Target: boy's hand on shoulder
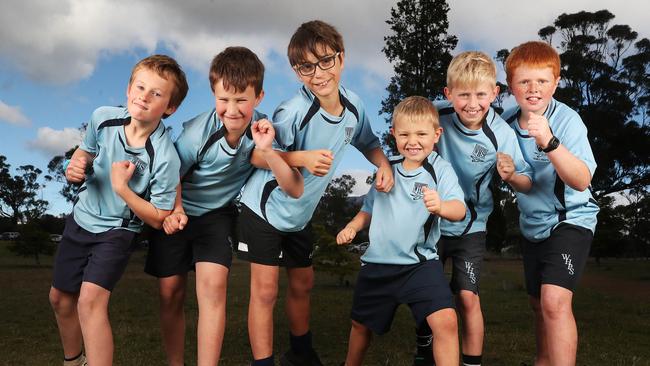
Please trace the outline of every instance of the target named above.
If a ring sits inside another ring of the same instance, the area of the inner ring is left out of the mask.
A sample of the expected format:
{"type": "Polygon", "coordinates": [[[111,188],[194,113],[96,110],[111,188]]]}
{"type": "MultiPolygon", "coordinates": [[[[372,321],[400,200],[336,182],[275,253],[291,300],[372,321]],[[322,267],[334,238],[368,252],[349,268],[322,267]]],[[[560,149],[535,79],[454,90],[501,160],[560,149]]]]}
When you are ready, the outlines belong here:
{"type": "Polygon", "coordinates": [[[528,125],[528,132],[531,137],[535,138],[536,144],[543,149],[547,147],[548,143],[553,136],[547,119],[542,115],[538,115],[530,112],[529,116],[528,125]]]}
{"type": "Polygon", "coordinates": [[[313,175],[320,177],[327,175],[331,167],[334,158],[332,152],[329,150],[324,149],[320,150],[309,150],[304,152],[305,156],[305,163],[304,168],[306,169],[313,175]]]}
{"type": "Polygon", "coordinates": [[[272,124],[269,120],[265,119],[260,119],[260,120],[253,122],[251,128],[253,139],[257,148],[261,150],[268,150],[272,148],[272,144],[275,136],[275,131],[272,124]]]}
{"type": "Polygon", "coordinates": [[[113,190],[118,194],[120,194],[126,189],[128,189],[128,183],[132,176],[135,170],[136,166],[132,162],[128,161],[120,161],[112,163],[111,172],[111,182],[113,190]]]}
{"type": "Polygon", "coordinates": [[[439,215],[441,210],[442,204],[440,197],[437,191],[433,189],[427,187],[423,187],[423,200],[425,205],[427,209],[430,213],[435,215],[439,215]]]}
{"type": "Polygon", "coordinates": [[[72,157],[65,171],[65,176],[68,181],[72,183],[82,183],[85,179],[85,173],[86,167],[88,163],[87,159],[83,156],[79,157],[72,157]]]}
{"type": "Polygon", "coordinates": [[[497,170],[501,178],[505,182],[509,182],[512,178],[514,174],[515,170],[514,164],[513,160],[511,156],[505,153],[497,152],[497,170]]]}
{"type": "Polygon", "coordinates": [[[188,217],[182,212],[174,212],[165,218],[163,222],[163,228],[166,234],[169,235],[173,234],[184,229],[188,221],[188,217]]]}
{"type": "Polygon", "coordinates": [[[337,235],[336,240],[338,245],[345,245],[351,243],[351,241],[355,238],[357,231],[347,226],[345,228],[340,231],[337,235]]]}
{"type": "Polygon", "coordinates": [[[392,168],[391,168],[390,164],[384,164],[379,167],[376,173],[375,184],[377,191],[382,192],[388,193],[392,188],[394,184],[394,180],[392,168]]]}

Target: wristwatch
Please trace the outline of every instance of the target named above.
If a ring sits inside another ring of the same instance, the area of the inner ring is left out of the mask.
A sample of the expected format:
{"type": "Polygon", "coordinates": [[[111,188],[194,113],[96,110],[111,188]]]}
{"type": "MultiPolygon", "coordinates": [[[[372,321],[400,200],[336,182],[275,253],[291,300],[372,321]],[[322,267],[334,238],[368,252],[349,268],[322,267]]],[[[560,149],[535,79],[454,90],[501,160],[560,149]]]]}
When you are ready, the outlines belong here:
{"type": "Polygon", "coordinates": [[[546,148],[542,149],[543,152],[548,153],[556,149],[560,145],[560,141],[554,134],[548,143],[546,148]]]}

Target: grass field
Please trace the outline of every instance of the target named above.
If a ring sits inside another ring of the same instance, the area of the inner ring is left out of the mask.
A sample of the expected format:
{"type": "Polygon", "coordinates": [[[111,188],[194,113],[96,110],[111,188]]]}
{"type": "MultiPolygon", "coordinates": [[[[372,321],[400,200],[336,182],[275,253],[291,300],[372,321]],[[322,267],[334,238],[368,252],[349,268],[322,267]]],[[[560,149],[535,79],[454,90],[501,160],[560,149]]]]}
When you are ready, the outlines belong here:
{"type": "MultiPolygon", "coordinates": [[[[590,262],[575,297],[574,306],[580,333],[578,365],[650,365],[650,261],[604,260],[600,265],[590,262]]],[[[44,257],[42,267],[35,266],[32,260],[15,257],[6,250],[6,241],[0,244],[0,365],[60,365],[62,354],[55,321],[47,299],[51,278],[51,257],[44,257]]],[[[511,365],[532,364],[534,349],[532,318],[522,280],[522,269],[520,260],[490,259],[483,270],[481,295],[486,325],[484,365],[511,365]]],[[[156,281],[142,272],[146,252],[138,251],[134,255],[125,275],[114,292],[110,306],[111,318],[116,345],[115,365],[165,365],[158,327],[156,281]]],[[[353,287],[339,287],[337,278],[318,272],[312,302],[312,327],[315,345],[325,365],[339,365],[345,357],[349,327],[349,314],[353,287]]],[[[248,299],[248,268],[246,263],[234,261],[230,277],[228,300],[228,321],[222,355],[221,365],[246,365],[250,357],[246,326],[246,311],[248,299]]],[[[374,340],[366,360],[366,365],[410,365],[414,346],[413,321],[407,307],[400,307],[390,333],[374,340]]],[[[197,307],[192,288],[186,307],[188,323],[186,343],[188,365],[195,365],[195,323],[197,307]]],[[[288,349],[287,329],[283,314],[283,302],[279,300],[276,315],[276,355],[288,349]]]]}

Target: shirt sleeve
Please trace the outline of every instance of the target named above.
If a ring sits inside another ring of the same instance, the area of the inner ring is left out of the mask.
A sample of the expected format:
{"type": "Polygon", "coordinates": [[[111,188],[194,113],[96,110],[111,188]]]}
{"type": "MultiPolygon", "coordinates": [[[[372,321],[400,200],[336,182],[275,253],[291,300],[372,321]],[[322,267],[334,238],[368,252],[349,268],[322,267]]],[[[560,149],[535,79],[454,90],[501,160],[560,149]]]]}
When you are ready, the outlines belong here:
{"type": "Polygon", "coordinates": [[[180,161],[175,149],[169,144],[170,148],[166,151],[166,155],[164,159],[160,159],[154,170],[151,181],[150,202],[159,209],[166,210],[172,210],[174,206],[176,195],[176,188],[180,180],[180,161]]]}
{"type": "Polygon", "coordinates": [[[365,111],[365,108],[362,102],[357,102],[357,109],[359,116],[358,124],[352,139],[350,143],[361,152],[365,152],[381,146],[379,140],[372,130],[370,121],[365,111]]]}
{"type": "Polygon", "coordinates": [[[288,102],[284,102],[275,111],[273,115],[273,126],[275,130],[275,138],[273,148],[284,151],[292,151],[296,150],[295,145],[295,138],[298,131],[299,115],[291,106],[288,102]]]}
{"type": "Polygon", "coordinates": [[[193,165],[197,163],[198,159],[198,149],[202,147],[199,141],[191,141],[190,134],[185,128],[181,133],[177,139],[174,144],[177,153],[180,160],[180,168],[179,172],[181,177],[185,175],[190,169],[193,165]]]}
{"type": "Polygon", "coordinates": [[[441,201],[458,200],[464,203],[464,195],[462,190],[458,182],[458,178],[449,162],[444,164],[439,164],[438,184],[436,188],[440,197],[441,201]]]}
{"type": "Polygon", "coordinates": [[[533,172],[532,167],[528,164],[524,158],[516,136],[514,130],[508,126],[503,127],[504,135],[503,133],[504,138],[502,144],[501,152],[502,152],[511,156],[513,160],[515,166],[515,170],[516,174],[521,175],[527,176],[532,182],[533,176],[533,172]]]}
{"type": "Polygon", "coordinates": [[[558,137],[561,143],[575,156],[586,164],[593,178],[597,166],[588,138],[587,128],[578,114],[574,113],[568,120],[565,128],[560,133],[558,137]]]}
{"type": "Polygon", "coordinates": [[[368,192],[365,197],[364,200],[361,210],[370,214],[372,214],[373,204],[374,206],[374,200],[377,193],[376,189],[373,185],[368,192]]]}
{"type": "Polygon", "coordinates": [[[96,155],[97,153],[97,134],[99,121],[98,120],[99,116],[99,111],[95,110],[92,115],[90,120],[86,128],[85,135],[79,147],[83,150],[91,154],[96,155]]]}

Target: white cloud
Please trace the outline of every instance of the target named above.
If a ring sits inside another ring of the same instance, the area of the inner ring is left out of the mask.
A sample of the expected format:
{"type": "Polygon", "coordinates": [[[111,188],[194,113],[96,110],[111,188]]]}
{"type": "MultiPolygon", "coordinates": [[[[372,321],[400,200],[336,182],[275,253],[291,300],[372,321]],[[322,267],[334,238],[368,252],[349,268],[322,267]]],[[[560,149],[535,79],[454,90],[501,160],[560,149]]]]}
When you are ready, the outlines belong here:
{"type": "Polygon", "coordinates": [[[0,121],[4,121],[14,125],[23,126],[27,126],[31,125],[31,121],[24,115],[19,107],[15,106],[11,106],[6,104],[0,100],[0,121]]]}
{"type": "MultiPolygon", "coordinates": [[[[300,23],[313,19],[322,19],[335,25],[345,37],[347,66],[356,66],[377,78],[387,79],[393,70],[382,53],[383,38],[390,31],[386,21],[390,15],[390,8],[397,3],[393,0],[331,0],[327,2],[283,0],[266,1],[248,0],[143,0],[135,2],[128,0],[62,0],[53,2],[40,0],[4,1],[0,14],[0,57],[32,79],[46,83],[63,84],[76,82],[91,75],[100,59],[118,53],[128,53],[140,48],[150,52],[163,45],[172,51],[182,64],[204,72],[211,57],[227,45],[242,44],[258,52],[265,62],[270,61],[265,56],[273,52],[284,56],[290,35],[300,23]]],[[[459,50],[479,48],[493,55],[497,49],[512,47],[524,41],[537,38],[537,31],[563,12],[608,9],[617,16],[614,23],[628,24],[643,37],[650,37],[650,23],[647,18],[650,2],[639,0],[612,2],[608,0],[550,0],[542,2],[527,2],[508,0],[494,0],[487,6],[468,1],[450,0],[450,33],[459,36],[459,50]]]]}
{"type": "Polygon", "coordinates": [[[38,128],[36,139],[28,142],[28,147],[36,149],[40,151],[45,155],[49,157],[63,154],[73,147],[79,145],[81,142],[81,133],[79,129],[73,128],[65,128],[62,130],[55,130],[49,127],[38,128]]]}

